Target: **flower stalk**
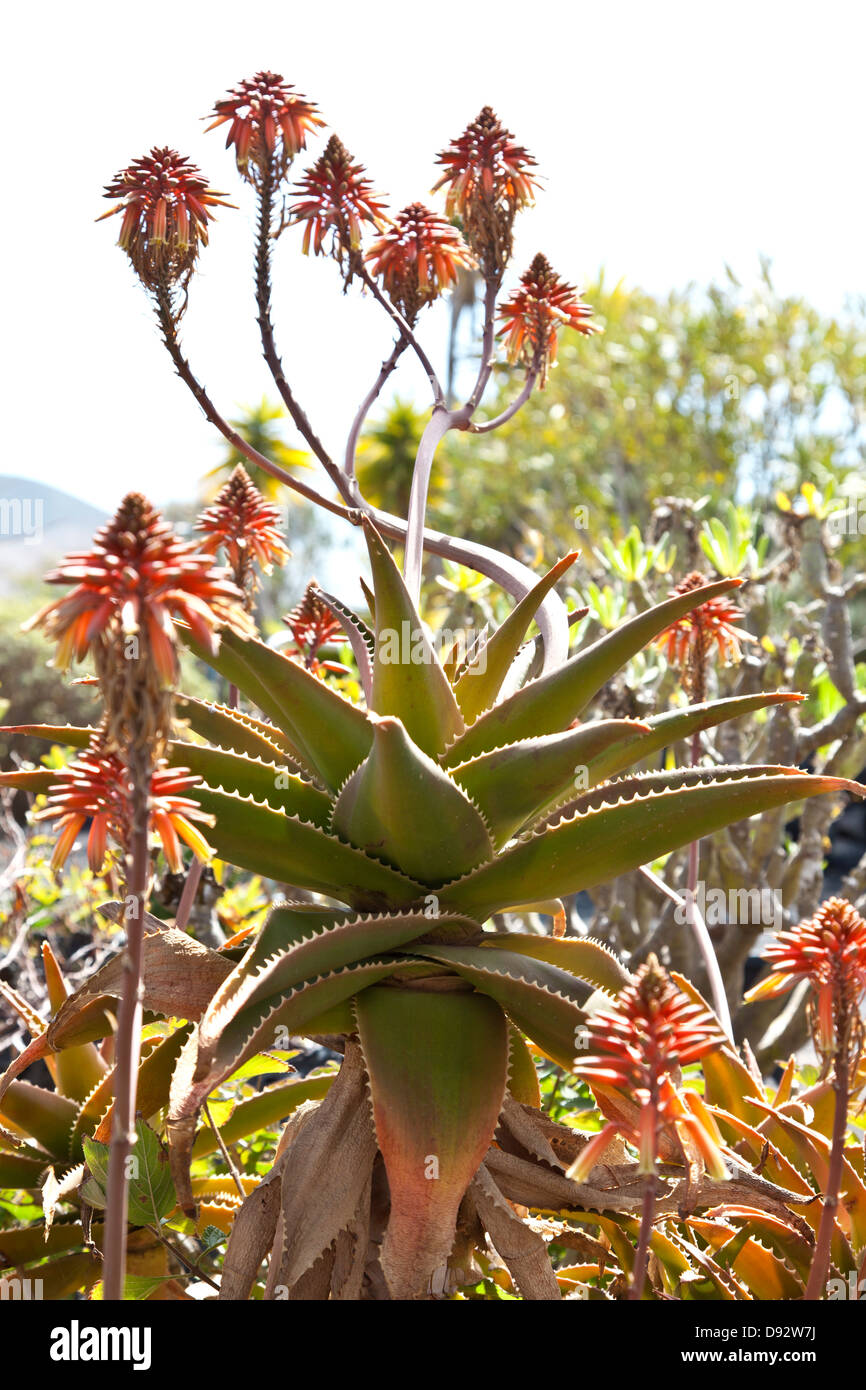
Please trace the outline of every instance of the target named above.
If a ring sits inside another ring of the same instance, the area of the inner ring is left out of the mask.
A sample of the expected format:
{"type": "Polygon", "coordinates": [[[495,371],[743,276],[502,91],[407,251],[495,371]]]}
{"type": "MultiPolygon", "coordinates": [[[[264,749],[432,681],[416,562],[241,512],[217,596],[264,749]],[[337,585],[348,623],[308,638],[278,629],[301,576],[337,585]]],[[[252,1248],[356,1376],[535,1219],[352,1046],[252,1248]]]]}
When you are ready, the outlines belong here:
{"type": "Polygon", "coordinates": [[[834,1110],[829,1167],[818,1234],[805,1295],[806,1301],[819,1301],[826,1292],[833,1236],[840,1198],[851,1079],[856,1074],[866,1041],[861,1007],[866,989],[866,921],[846,899],[833,897],[822,904],[812,918],[802,920],[793,930],[780,932],[763,953],[773,972],[745,995],[748,1002],[783,995],[805,978],[810,985],[809,1013],[814,1044],[826,1072],[832,1067],[834,1110]]]}

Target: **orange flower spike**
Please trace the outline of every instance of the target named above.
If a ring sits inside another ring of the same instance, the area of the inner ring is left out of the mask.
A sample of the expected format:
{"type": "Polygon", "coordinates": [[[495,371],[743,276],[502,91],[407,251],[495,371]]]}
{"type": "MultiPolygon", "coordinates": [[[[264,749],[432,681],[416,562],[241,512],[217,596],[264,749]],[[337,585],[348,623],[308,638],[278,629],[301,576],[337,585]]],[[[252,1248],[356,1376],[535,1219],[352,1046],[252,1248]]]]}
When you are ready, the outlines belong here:
{"type": "Polygon", "coordinates": [[[211,555],[223,548],[234,575],[236,584],[246,597],[248,604],[258,585],[255,565],[268,575],[272,573],[273,565],[283,566],[291,553],[285,543],[281,529],[281,514],[276,506],[267,502],[242,465],[238,465],[212,505],[203,511],[197,520],[195,529],[202,533],[201,550],[211,555]]]}
{"type": "Polygon", "coordinates": [[[45,578],[48,583],[73,585],[71,592],[47,605],[26,624],[24,630],[39,626],[58,643],[56,661],[62,668],[74,657],[80,661],[88,652],[103,649],[144,629],[162,684],[169,684],[177,678],[177,662],[174,619],[185,621],[209,650],[216,651],[216,630],[226,623],[248,634],[251,626],[241,606],[242,596],[226,570],[214,566],[212,558],[178,537],[144,497],[133,493],[125,498],[113,520],[97,532],[91,552],[73,554],[45,578]]]}
{"type": "Polygon", "coordinates": [[[234,147],[238,170],[245,179],[255,185],[264,169],[270,165],[278,181],[282,180],[295,156],[306,147],[307,137],[325,124],[313,103],[299,93],[278,74],[267,71],[260,71],[231,90],[228,96],[216,102],[208,131],[230,122],[225,148],[234,147]]]}
{"type": "Polygon", "coordinates": [[[149,154],[135,160],[106,186],[105,197],[120,200],[97,220],[124,213],[118,243],[128,256],[137,274],[146,288],[153,290],[185,285],[193,271],[201,247],[208,243],[208,224],[213,218],[212,207],[233,207],[222,195],[209,188],[206,179],[188,158],[167,147],[154,147],[149,154]]]}
{"type": "MultiPolygon", "coordinates": [[[[87,849],[89,866],[95,874],[104,868],[109,838],[122,848],[128,845],[131,817],[129,772],[118,757],[95,744],[61,772],[47,793],[47,805],[35,815],[37,820],[57,820],[60,831],[51,863],[54,872],[63,866],[87,820],[91,820],[87,849]]],[[[201,780],[186,769],[161,766],[154,771],[151,782],[151,820],[170,866],[176,873],[182,866],[178,837],[182,838],[202,861],[212,857],[213,851],[192,821],[213,825],[213,817],[203,812],[195,801],[181,794],[201,780]]]]}
{"type": "Polygon", "coordinates": [[[446,170],[433,188],[447,187],[446,208],[449,217],[460,217],[465,238],[488,278],[501,274],[511,254],[513,221],[518,210],[534,201],[538,180],[530,171],[536,167],[536,161],[502,125],[492,108],[485,106],[479,115],[449,147],[437,156],[437,162],[446,170]]]}
{"type": "Polygon", "coordinates": [[[522,362],[538,375],[541,387],[546,383],[549,367],[555,364],[559,330],[563,325],[588,336],[599,330],[591,320],[592,309],[581,300],[576,289],[559,278],[543,255],[538,253],[521,279],[520,286],[503,304],[498,312],[504,323],[499,336],[504,337],[509,360],[513,363],[522,362]]]}
{"type": "Polygon", "coordinates": [[[316,580],[308,582],[301,602],[282,619],[293,636],[293,644],[287,648],[287,654],[296,657],[316,676],[327,670],[340,674],[346,669],[337,663],[319,661],[318,654],[320,649],[334,640],[343,627],[318,596],[316,580]]]}
{"type": "MultiPolygon", "coordinates": [[[[618,1132],[639,1149],[641,1173],[655,1172],[659,1131],[667,1125],[685,1127],[693,1134],[705,1158],[716,1171],[724,1170],[724,1163],[702,1111],[691,1109],[687,1093],[684,1100],[671,1076],[721,1045],[724,1039],[714,1016],[679,991],[652,955],[630,984],[619,993],[609,1009],[590,1018],[588,1052],[575,1060],[575,1072],[591,1085],[595,1082],[618,1088],[640,1106],[640,1114],[634,1126],[618,1120],[608,1127],[609,1133],[618,1132]]],[[[583,1152],[569,1171],[569,1177],[586,1173],[586,1156],[583,1152]]]]}
{"type": "Polygon", "coordinates": [[[808,979],[816,996],[816,1006],[813,1010],[813,1029],[817,1050],[826,1058],[836,1051],[840,1038],[849,1029],[863,1031],[859,1011],[866,988],[866,921],[847,900],[834,897],[824,902],[813,916],[802,921],[793,929],[779,932],[763,954],[774,971],[745,995],[747,1002],[783,994],[801,980],[808,979]]]}
{"type": "Polygon", "coordinates": [[[391,300],[411,325],[422,308],[447,290],[457,277],[459,267],[470,267],[474,261],[458,230],[418,202],[403,209],[381,237],[371,247],[366,257],[373,275],[380,279],[391,300]]]}
{"type": "Polygon", "coordinates": [[[347,275],[349,279],[358,265],[352,259],[359,254],[363,225],[371,225],[378,231],[383,231],[387,221],[384,202],[373,191],[371,181],[364,176],[364,165],[354,162],[336,135],[332,135],[319,159],[302,177],[295,190],[301,197],[289,209],[291,221],[305,224],[303,253],[330,254],[343,268],[348,257],[347,275]],[[330,232],[330,244],[326,250],[325,241],[330,232]]]}
{"type": "MultiPolygon", "coordinates": [[[[707,600],[667,627],[655,640],[654,645],[663,652],[669,664],[679,668],[684,690],[697,703],[706,698],[706,670],[711,656],[715,654],[727,665],[742,660],[741,643],[757,641],[752,634],[736,625],[745,615],[726,596],[707,600]]],[[[708,581],[704,575],[694,570],[669,592],[669,597],[675,597],[705,586],[708,581]]]]}

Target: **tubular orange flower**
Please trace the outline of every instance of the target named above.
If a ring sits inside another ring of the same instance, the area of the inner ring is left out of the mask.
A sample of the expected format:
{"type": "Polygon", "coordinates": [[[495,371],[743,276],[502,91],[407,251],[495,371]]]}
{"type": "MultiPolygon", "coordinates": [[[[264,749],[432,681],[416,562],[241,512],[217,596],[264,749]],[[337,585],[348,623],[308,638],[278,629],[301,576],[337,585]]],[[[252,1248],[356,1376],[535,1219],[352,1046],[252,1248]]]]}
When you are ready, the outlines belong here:
{"type": "Polygon", "coordinates": [[[372,246],[366,256],[373,274],[380,278],[392,302],[412,326],[421,308],[445,291],[457,277],[458,267],[472,265],[471,255],[458,231],[445,220],[417,202],[401,210],[396,220],[372,246]]]}
{"type": "Polygon", "coordinates": [[[226,141],[226,149],[234,145],[237,167],[242,176],[255,185],[258,177],[270,161],[277,181],[283,178],[296,154],[306,147],[307,134],[326,124],[317,113],[317,107],[285,81],[281,75],[261,70],[232,89],[227,97],[215,103],[213,119],[207,131],[231,121],[226,141]]]}
{"type": "Polygon", "coordinates": [[[143,284],[150,290],[186,284],[194,268],[201,246],[208,243],[208,222],[213,219],[212,206],[232,207],[222,195],[208,188],[207,181],[188,158],[167,147],[154,147],[149,154],[135,160],[106,186],[105,197],[122,199],[97,221],[124,212],[118,244],[124,249],[143,284]]]}
{"type": "Polygon", "coordinates": [[[318,653],[322,647],[335,640],[337,634],[342,631],[342,626],[319,596],[317,581],[311,580],[308,584],[301,600],[292,611],[284,616],[283,621],[289,629],[294,640],[293,644],[286,649],[288,655],[296,656],[313,674],[321,675],[325,670],[342,675],[347,669],[340,663],[319,660],[318,653]]]}
{"type": "Polygon", "coordinates": [[[560,325],[565,325],[587,336],[598,330],[591,320],[592,309],[581,300],[575,287],[561,280],[543,255],[538,253],[521,279],[520,286],[498,310],[504,324],[499,335],[505,339],[509,360],[514,363],[521,361],[538,375],[540,385],[545,385],[550,365],[555,364],[560,325]]]}
{"type": "Polygon", "coordinates": [[[592,1086],[595,1082],[622,1092],[640,1107],[640,1114],[634,1125],[619,1117],[593,1138],[569,1170],[569,1175],[579,1181],[585,1178],[614,1134],[621,1134],[639,1149],[641,1173],[654,1173],[660,1132],[664,1127],[672,1128],[684,1150],[697,1150],[706,1167],[721,1179],[727,1173],[714,1122],[704,1106],[695,1105],[690,1094],[679,1092],[674,1080],[679,1068],[697,1061],[725,1041],[715,1017],[677,988],[652,955],[633,979],[616,997],[610,1009],[594,1014],[588,1024],[587,1054],[577,1057],[574,1070],[592,1086]]]}
{"type": "Polygon", "coordinates": [[[363,224],[370,224],[380,231],[386,226],[385,205],[373,191],[371,182],[364,175],[364,165],[354,162],[336,135],[332,134],[322,155],[300,180],[295,190],[302,196],[288,211],[292,221],[306,223],[303,244],[304,254],[331,254],[343,269],[348,257],[348,279],[353,272],[353,258],[359,255],[363,224]],[[331,233],[330,246],[326,248],[325,239],[331,233]]]}
{"type": "Polygon", "coordinates": [[[201,549],[204,553],[215,554],[220,548],[224,550],[234,575],[235,582],[246,598],[248,608],[258,583],[256,565],[268,576],[272,573],[273,565],[283,566],[291,554],[281,532],[281,513],[274,504],[267,502],[242,465],[238,465],[211,505],[203,511],[197,520],[195,529],[203,534],[201,549]]]}
{"type": "Polygon", "coordinates": [[[747,1002],[782,995],[801,980],[808,980],[817,998],[817,1007],[812,1006],[813,1033],[818,1051],[825,1058],[835,1053],[851,1029],[862,1034],[862,1022],[859,1017],[860,1004],[866,991],[866,922],[848,900],[834,897],[824,902],[813,916],[802,921],[790,931],[780,931],[762,955],[773,966],[772,973],[750,990],[746,996],[747,1002]]]}
{"type": "MultiPolygon", "coordinates": [[[[37,813],[36,820],[57,820],[59,833],[50,865],[56,871],[65,863],[76,839],[90,818],[91,823],[87,846],[89,867],[98,874],[104,866],[109,838],[125,850],[129,844],[132,818],[131,801],[132,786],[129,770],[117,756],[107,752],[97,743],[82,754],[58,775],[57,782],[48,790],[46,807],[37,813]]],[[[214,852],[192,821],[213,825],[215,819],[202,811],[195,801],[180,794],[199,783],[200,779],[185,768],[168,767],[162,764],[153,770],[150,788],[150,819],[172,872],[179,872],[182,867],[181,840],[191,847],[197,858],[207,861],[214,852]]]]}
{"type": "MultiPolygon", "coordinates": [[[[664,652],[668,663],[681,669],[684,690],[696,699],[704,699],[706,665],[714,650],[726,664],[742,660],[741,642],[753,642],[757,640],[753,635],[734,625],[745,616],[740,609],[723,597],[710,599],[667,627],[654,642],[664,652]]],[[[698,572],[691,572],[668,593],[671,598],[705,586],[707,578],[698,572]]]]}
{"type": "Polygon", "coordinates": [[[146,640],[162,682],[169,685],[177,677],[175,618],[187,623],[196,639],[212,653],[216,651],[216,630],[227,623],[248,634],[252,628],[240,605],[242,596],[225,569],[214,566],[210,557],[176,536],[170,526],[141,494],[129,493],[111,521],[96,533],[91,551],[70,554],[57,569],[46,576],[46,583],[72,585],[71,592],[45,606],[24,628],[43,627],[50,638],[58,640],[57,664],[63,668],[113,640],[139,635],[146,640]]]}
{"type": "Polygon", "coordinates": [[[447,185],[447,215],[461,217],[466,241],[479,260],[487,277],[501,273],[511,253],[513,220],[518,210],[533,202],[538,181],[530,172],[537,162],[502,125],[492,108],[485,106],[479,115],[451,145],[436,157],[445,170],[433,191],[447,185]]]}

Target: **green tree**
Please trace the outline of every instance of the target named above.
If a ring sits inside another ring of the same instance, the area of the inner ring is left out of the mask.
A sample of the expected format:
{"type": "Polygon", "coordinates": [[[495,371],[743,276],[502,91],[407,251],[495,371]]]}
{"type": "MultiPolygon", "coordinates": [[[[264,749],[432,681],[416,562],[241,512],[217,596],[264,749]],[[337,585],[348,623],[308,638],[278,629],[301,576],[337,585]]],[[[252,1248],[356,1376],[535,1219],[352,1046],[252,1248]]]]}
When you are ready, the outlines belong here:
{"type": "MultiPolygon", "coordinates": [[[[779,295],[765,263],[757,286],[746,291],[730,273],[701,293],[695,286],[661,297],[599,280],[584,293],[603,332],[589,339],[563,333],[557,365],[545,390],[536,392],[508,425],[481,439],[450,434],[442,450],[446,483],[431,507],[431,523],[490,544],[534,553],[540,540],[549,559],[575,543],[575,530],[586,530],[596,546],[605,535],[621,535],[633,521],[645,528],[657,497],[753,499],[759,507],[770,503],[778,487],[796,491],[805,479],[850,495],[862,489],[866,395],[866,304],[854,302],[841,317],[826,317],[803,299],[779,295]]],[[[519,392],[521,382],[516,371],[501,369],[499,390],[488,409],[494,416],[519,392]]]]}

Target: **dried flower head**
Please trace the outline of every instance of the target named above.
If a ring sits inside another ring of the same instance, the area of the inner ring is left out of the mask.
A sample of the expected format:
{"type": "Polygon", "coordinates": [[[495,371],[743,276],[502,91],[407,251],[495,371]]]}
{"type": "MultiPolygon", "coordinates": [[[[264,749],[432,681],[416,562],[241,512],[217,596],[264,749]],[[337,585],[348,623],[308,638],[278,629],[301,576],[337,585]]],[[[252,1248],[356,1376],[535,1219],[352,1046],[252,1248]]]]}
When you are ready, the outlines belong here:
{"type": "Polygon", "coordinates": [[[584,1148],[568,1174],[583,1181],[614,1135],[619,1133],[640,1150],[640,1172],[655,1172],[660,1132],[665,1128],[676,1135],[684,1152],[698,1153],[708,1170],[721,1180],[727,1176],[719,1135],[712,1117],[695,1093],[677,1089],[679,1068],[697,1061],[723,1043],[723,1036],[714,1015],[679,989],[652,955],[638,971],[633,982],[620,991],[610,1009],[593,1014],[588,1025],[587,1052],[577,1057],[574,1070],[589,1083],[613,1088],[639,1107],[639,1117],[633,1124],[622,1116],[609,1124],[584,1148]]]}
{"type": "Polygon", "coordinates": [[[196,530],[203,533],[200,550],[212,555],[222,548],[233,572],[235,583],[244,595],[247,608],[251,607],[252,597],[258,585],[257,568],[270,576],[274,564],[282,567],[291,554],[282,535],[280,509],[265,499],[242,465],[238,465],[211,505],[202,512],[196,522],[196,530]]]}
{"type": "Polygon", "coordinates": [[[216,102],[209,131],[230,121],[225,148],[234,146],[237,166],[242,176],[255,186],[268,167],[278,182],[283,179],[294,157],[305,147],[308,134],[325,124],[313,103],[299,93],[278,74],[261,70],[250,79],[241,81],[225,98],[216,102]]]}
{"type": "Polygon", "coordinates": [[[122,200],[97,220],[124,213],[118,243],[124,249],[143,284],[150,290],[169,289],[176,285],[185,286],[194,268],[201,246],[208,243],[208,222],[214,217],[210,209],[215,206],[231,207],[222,194],[208,188],[207,181],[188,158],[167,147],[155,148],[149,154],[135,160],[106,186],[105,197],[122,200]]]}
{"type": "Polygon", "coordinates": [[[317,583],[314,578],[307,584],[302,600],[282,619],[293,636],[293,644],[286,649],[288,655],[296,657],[314,674],[319,675],[326,671],[343,675],[347,669],[341,663],[319,660],[319,652],[326,645],[333,642],[342,630],[342,625],[321,598],[317,583]]]}
{"type": "Polygon", "coordinates": [[[501,274],[511,254],[513,223],[518,210],[533,202],[538,181],[530,172],[537,163],[503,126],[491,108],[485,105],[479,115],[451,145],[436,157],[445,170],[433,190],[447,185],[447,215],[460,217],[466,242],[477,257],[487,278],[501,274]]]}
{"type": "Polygon", "coordinates": [[[471,253],[455,227],[420,204],[415,203],[401,210],[395,221],[371,247],[366,257],[374,276],[380,278],[392,302],[412,326],[421,309],[445,291],[457,277],[458,268],[472,265],[471,253]]]}
{"type": "MultiPolygon", "coordinates": [[[[727,664],[740,661],[742,657],[741,642],[755,642],[755,636],[734,625],[745,616],[732,602],[723,596],[711,598],[668,626],[654,642],[664,653],[669,664],[680,668],[684,691],[695,699],[703,699],[705,694],[705,677],[707,664],[714,651],[727,664]]],[[[707,578],[698,572],[691,572],[669,592],[669,598],[685,594],[707,585],[707,578]]]]}
{"type": "Polygon", "coordinates": [[[808,980],[816,997],[816,1007],[812,1005],[812,1029],[817,1051],[826,1059],[851,1042],[862,1047],[863,1025],[860,1009],[866,988],[866,922],[849,901],[834,897],[824,902],[813,916],[802,921],[791,930],[779,932],[762,955],[773,966],[772,973],[749,991],[747,1001],[775,997],[789,991],[798,981],[808,980]]]}
{"type": "Polygon", "coordinates": [[[498,311],[504,323],[499,335],[505,339],[509,361],[522,362],[539,377],[540,386],[545,384],[549,368],[556,360],[559,329],[563,324],[587,336],[598,330],[591,321],[592,309],[580,299],[577,289],[560,279],[543,255],[538,254],[520,280],[520,287],[504,303],[498,311]]]}
{"type": "MultiPolygon", "coordinates": [[[[106,751],[98,740],[60,773],[47,794],[47,805],[35,815],[37,820],[57,820],[60,833],[53,852],[51,867],[56,871],[65,863],[76,839],[87,822],[91,821],[87,844],[88,864],[95,874],[104,868],[109,839],[125,851],[129,847],[132,823],[132,783],[129,771],[119,757],[106,751]]],[[[172,873],[182,869],[181,840],[190,846],[197,858],[208,861],[214,853],[193,821],[213,826],[215,820],[183,793],[201,780],[185,768],[168,767],[162,763],[153,770],[150,786],[149,809],[151,829],[156,833],[172,873]]]]}
{"type": "Polygon", "coordinates": [[[330,254],[337,260],[348,281],[359,266],[363,224],[368,224],[382,232],[386,224],[385,205],[373,191],[372,184],[364,175],[364,165],[354,162],[336,135],[332,135],[319,159],[302,177],[295,189],[301,198],[288,209],[291,221],[306,223],[303,244],[304,254],[330,254]]]}
{"type": "Polygon", "coordinates": [[[98,531],[90,551],[72,554],[45,578],[48,583],[72,586],[70,592],[45,606],[25,627],[41,626],[57,644],[56,663],[62,668],[92,652],[106,703],[110,746],[123,741],[122,731],[135,727],[139,741],[153,742],[157,756],[169,721],[166,688],[176,680],[178,672],[176,618],[187,624],[196,640],[210,652],[216,652],[218,627],[228,624],[248,636],[253,630],[242,605],[242,596],[228,573],[190,543],[180,540],[143,495],[132,492],[124,499],[112,521],[98,531]]]}

